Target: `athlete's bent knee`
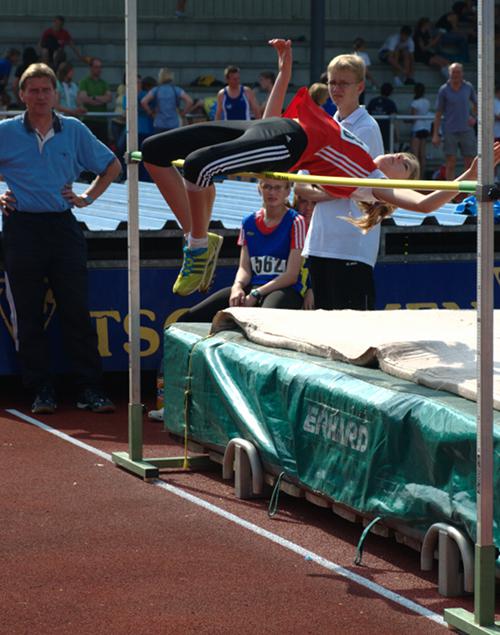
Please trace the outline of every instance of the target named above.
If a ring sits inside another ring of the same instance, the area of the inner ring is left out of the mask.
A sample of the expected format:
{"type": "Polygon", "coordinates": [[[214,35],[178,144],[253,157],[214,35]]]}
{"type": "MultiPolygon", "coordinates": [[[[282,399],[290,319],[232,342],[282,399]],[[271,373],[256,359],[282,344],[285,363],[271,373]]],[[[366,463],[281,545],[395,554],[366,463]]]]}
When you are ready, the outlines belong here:
{"type": "Polygon", "coordinates": [[[170,167],[173,159],[169,155],[165,148],[165,145],[159,135],[155,135],[145,139],[142,146],[142,159],[145,163],[149,163],[161,167],[170,167]]]}
{"type": "Polygon", "coordinates": [[[203,188],[209,186],[212,182],[215,172],[209,168],[207,164],[209,163],[206,151],[203,149],[192,153],[186,157],[183,168],[183,171],[185,180],[199,187],[203,188]]]}

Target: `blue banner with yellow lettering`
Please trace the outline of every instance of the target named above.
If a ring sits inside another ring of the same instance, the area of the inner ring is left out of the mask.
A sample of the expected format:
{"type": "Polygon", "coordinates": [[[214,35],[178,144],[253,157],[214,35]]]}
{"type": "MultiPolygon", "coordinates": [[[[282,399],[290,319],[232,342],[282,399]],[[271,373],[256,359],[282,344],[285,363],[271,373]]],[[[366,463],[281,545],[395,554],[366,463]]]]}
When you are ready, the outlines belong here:
{"type": "MultiPolygon", "coordinates": [[[[475,307],[476,295],[476,261],[449,261],[444,262],[392,263],[379,263],[375,269],[378,309],[423,309],[430,308],[453,309],[469,309],[475,307]]],[[[106,371],[126,371],[128,367],[128,277],[126,268],[89,269],[89,297],[91,316],[98,335],[99,350],[106,371]]],[[[166,323],[176,321],[184,309],[202,300],[206,295],[194,294],[184,298],[173,294],[171,290],[177,273],[177,269],[164,267],[152,268],[144,267],[141,271],[141,354],[143,369],[156,369],[160,363],[162,335],[166,323]]],[[[15,349],[15,327],[8,300],[8,292],[4,275],[0,272],[0,374],[12,374],[18,372],[15,349]]],[[[50,289],[47,289],[44,305],[44,315],[53,353],[52,364],[56,371],[67,370],[69,366],[61,348],[58,329],[56,305],[50,289]]],[[[236,266],[219,266],[212,291],[232,285],[236,270],[236,266]]],[[[500,263],[496,263],[494,284],[495,292],[495,307],[500,307],[500,263]]]]}

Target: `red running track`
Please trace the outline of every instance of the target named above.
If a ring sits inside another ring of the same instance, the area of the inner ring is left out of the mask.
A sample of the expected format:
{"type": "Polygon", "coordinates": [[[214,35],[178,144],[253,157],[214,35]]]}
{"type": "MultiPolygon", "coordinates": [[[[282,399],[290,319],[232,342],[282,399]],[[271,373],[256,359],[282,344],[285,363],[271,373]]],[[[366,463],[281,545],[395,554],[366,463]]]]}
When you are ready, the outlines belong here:
{"type": "MultiPolygon", "coordinates": [[[[157,486],[147,484],[100,457],[5,412],[6,407],[30,412],[12,391],[0,396],[0,442],[2,519],[0,525],[2,572],[0,586],[0,634],[127,633],[343,633],[444,633],[446,628],[253,532],[157,486]]],[[[217,471],[208,473],[172,472],[161,480],[340,565],[440,615],[445,607],[460,606],[472,609],[470,599],[447,600],[437,594],[436,573],[420,573],[418,553],[389,540],[371,534],[366,542],[363,567],[353,566],[354,550],[362,528],[301,500],[281,496],[279,513],[273,520],[267,517],[267,501],[239,501],[217,471]]],[[[117,414],[106,416],[77,412],[68,401],[54,416],[37,417],[48,425],[106,453],[126,449],[127,420],[126,405],[121,400],[117,414]]],[[[146,452],[158,455],[180,454],[181,449],[172,443],[159,424],[145,423],[146,452]]]]}

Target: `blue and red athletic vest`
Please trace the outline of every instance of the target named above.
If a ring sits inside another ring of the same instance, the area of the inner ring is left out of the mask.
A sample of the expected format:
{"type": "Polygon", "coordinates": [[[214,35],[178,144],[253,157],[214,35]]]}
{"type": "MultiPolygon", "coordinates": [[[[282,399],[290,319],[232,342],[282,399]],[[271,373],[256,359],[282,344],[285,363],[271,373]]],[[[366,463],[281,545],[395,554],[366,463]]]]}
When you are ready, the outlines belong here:
{"type": "Polygon", "coordinates": [[[222,120],[249,120],[251,119],[249,102],[245,94],[243,85],[241,86],[239,95],[235,98],[230,97],[227,91],[227,87],[224,88],[224,93],[222,103],[222,120]]]}
{"type": "MultiPolygon", "coordinates": [[[[292,229],[295,218],[300,215],[290,208],[283,217],[279,225],[275,227],[271,233],[264,234],[258,229],[255,212],[244,218],[242,225],[245,240],[250,258],[252,271],[251,286],[262,286],[286,271],[287,263],[291,247],[292,235],[292,229]]],[[[302,282],[299,278],[293,286],[299,294],[302,290],[302,282]]]]}

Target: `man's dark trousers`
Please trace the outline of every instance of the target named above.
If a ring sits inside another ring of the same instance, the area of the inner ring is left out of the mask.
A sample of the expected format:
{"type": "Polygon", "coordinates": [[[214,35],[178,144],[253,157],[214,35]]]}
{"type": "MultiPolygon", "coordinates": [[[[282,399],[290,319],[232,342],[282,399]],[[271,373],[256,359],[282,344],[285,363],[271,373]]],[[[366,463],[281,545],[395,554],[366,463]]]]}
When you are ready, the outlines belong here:
{"type": "Polygon", "coordinates": [[[3,248],[6,274],[15,309],[14,319],[18,348],[25,386],[36,391],[46,385],[50,385],[51,361],[47,339],[44,329],[44,302],[47,289],[45,279],[47,279],[54,295],[61,327],[65,351],[71,363],[77,386],[82,387],[94,387],[100,384],[102,371],[97,346],[97,336],[90,320],[88,305],[87,252],[85,237],[74,215],[69,210],[64,212],[45,212],[37,213],[14,211],[3,218],[3,248]]]}

